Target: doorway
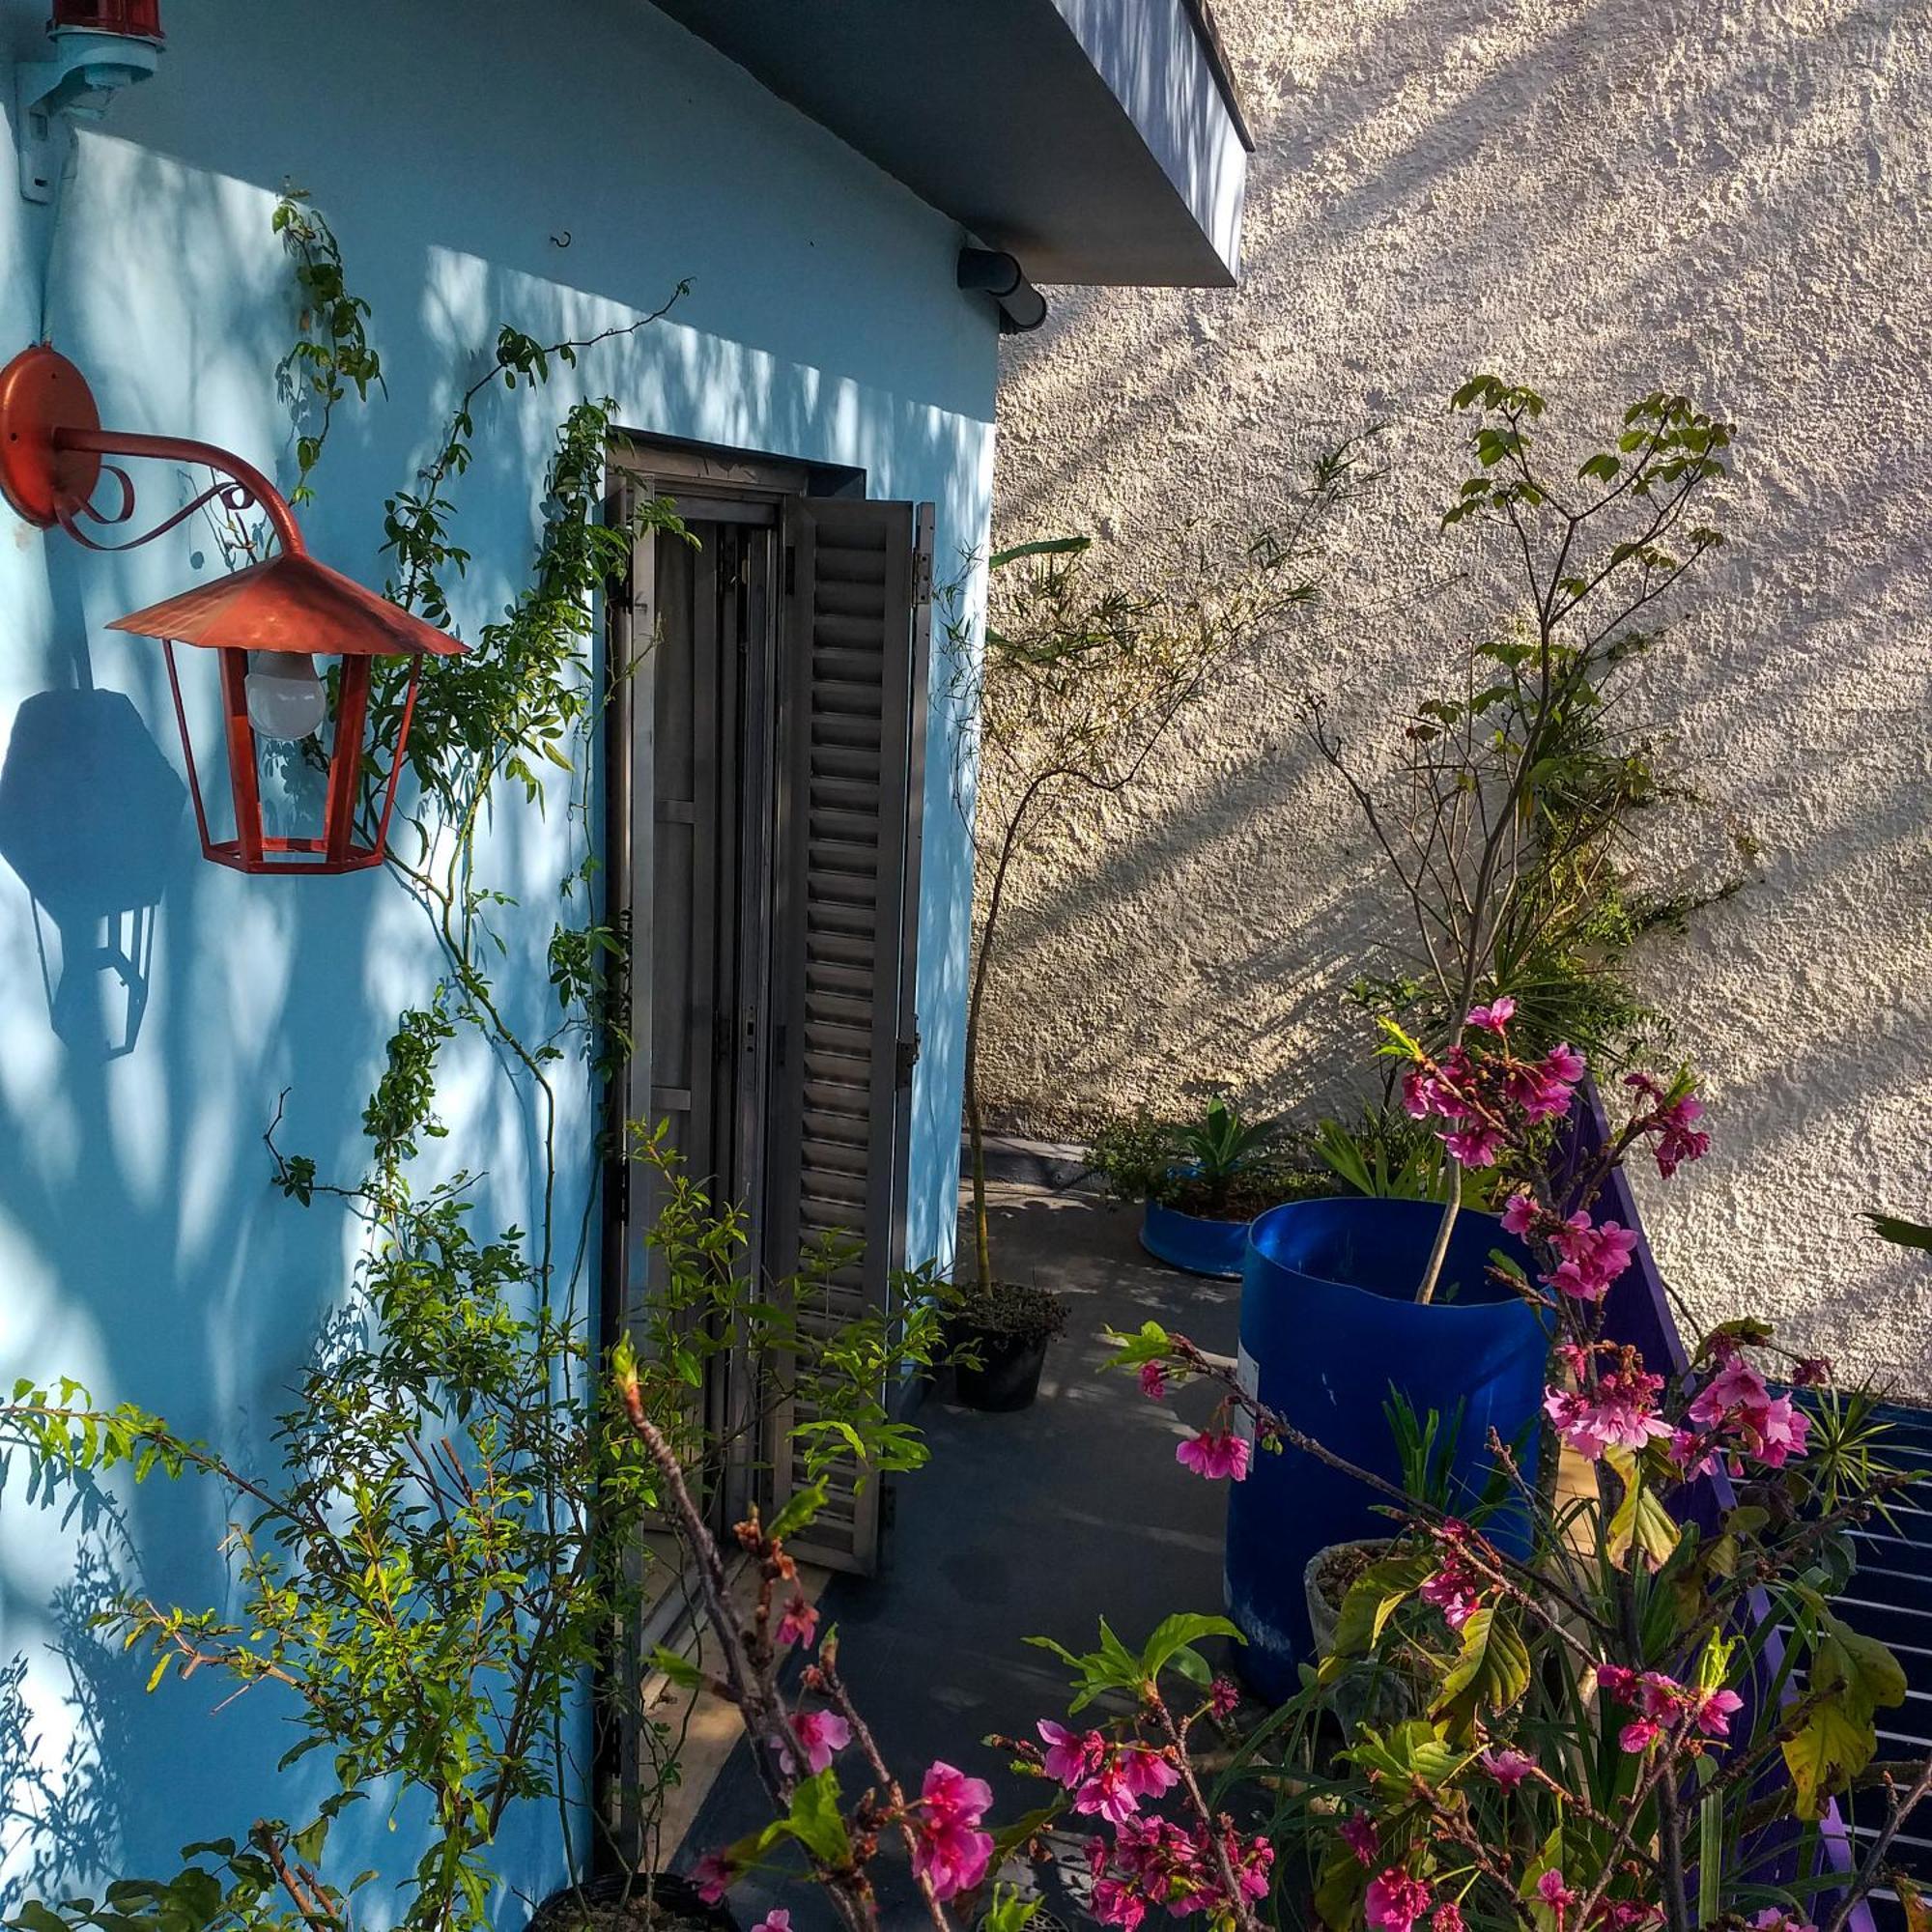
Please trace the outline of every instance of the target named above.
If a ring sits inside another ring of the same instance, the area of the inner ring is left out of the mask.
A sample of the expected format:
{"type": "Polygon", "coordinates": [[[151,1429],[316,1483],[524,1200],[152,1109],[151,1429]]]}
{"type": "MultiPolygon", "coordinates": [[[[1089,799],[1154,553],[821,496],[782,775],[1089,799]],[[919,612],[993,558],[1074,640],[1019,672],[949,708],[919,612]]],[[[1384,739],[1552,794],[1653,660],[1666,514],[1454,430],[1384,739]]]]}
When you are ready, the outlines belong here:
{"type": "MultiPolygon", "coordinates": [[[[931,506],[814,495],[824,472],[721,453],[636,446],[618,456],[619,488],[670,498],[690,536],[648,532],[635,548],[629,596],[612,617],[611,900],[627,908],[632,949],[631,1062],[621,1094],[624,1120],[663,1127],[692,1178],[745,1217],[748,1264],[767,1282],[782,1282],[828,1236],[862,1249],[818,1287],[812,1317],[831,1325],[890,1305],[893,1277],[903,1264],[910,1112],[919,1037],[914,993],[930,587],[931,506]]],[[[720,1356],[709,1365],[701,1397],[711,1437],[731,1447],[706,1474],[705,1501],[723,1529],[752,1503],[774,1510],[803,1482],[790,1431],[812,1415],[780,1372],[753,1388],[747,1364],[720,1356]]],[[[636,1167],[610,1178],[605,1304],[635,1322],[662,1276],[648,1241],[654,1176],[636,1167]]],[[[878,1556],[879,1485],[833,1478],[829,1507],[796,1553],[847,1568],[869,1569],[878,1556]]]]}

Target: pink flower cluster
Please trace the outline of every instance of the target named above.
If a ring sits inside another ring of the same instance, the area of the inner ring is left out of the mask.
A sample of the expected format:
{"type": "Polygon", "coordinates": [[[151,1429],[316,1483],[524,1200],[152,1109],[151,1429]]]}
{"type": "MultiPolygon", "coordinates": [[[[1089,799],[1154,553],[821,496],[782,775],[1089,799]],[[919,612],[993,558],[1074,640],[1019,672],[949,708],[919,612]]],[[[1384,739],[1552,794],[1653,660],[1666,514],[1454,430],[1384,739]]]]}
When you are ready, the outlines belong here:
{"type": "Polygon", "coordinates": [[[1688,1478],[1707,1473],[1720,1455],[1748,1456],[1773,1468],[1781,1468],[1792,1455],[1804,1455],[1810,1420],[1786,1395],[1772,1397],[1760,1374],[1731,1346],[1720,1350],[1720,1366],[1692,1400],[1686,1414],[1690,1426],[1673,1434],[1669,1454],[1688,1478]]]}
{"type": "Polygon", "coordinates": [[[913,1826],[917,1841],[912,1857],[913,1870],[928,1884],[935,1898],[944,1901],[978,1885],[985,1874],[994,1846],[991,1834],[979,1828],[993,1796],[986,1781],[970,1777],[943,1761],[936,1761],[926,1770],[913,1826]]]}
{"type": "Polygon", "coordinates": [[[1452,1549],[1438,1569],[1423,1581],[1419,1588],[1421,1598],[1440,1610],[1449,1628],[1458,1633],[1483,1605],[1484,1580],[1463,1556],[1452,1549]]]}
{"type": "Polygon", "coordinates": [[[1244,1838],[1224,1819],[1218,1828],[1218,1840],[1204,1824],[1191,1831],[1164,1816],[1135,1816],[1117,1826],[1113,1844],[1097,1837],[1088,1845],[1088,1861],[1093,1882],[1090,1908],[1098,1923],[1128,1929],[1139,1926],[1151,1904],[1178,1918],[1204,1911],[1225,1918],[1231,1909],[1215,1853],[1226,1859],[1243,1901],[1250,1903],[1267,1894],[1274,1849],[1264,1834],[1244,1838]]]}
{"type": "Polygon", "coordinates": [[[1692,1094],[1685,1093],[1674,1099],[1655,1079],[1638,1071],[1625,1075],[1625,1085],[1649,1102],[1649,1110],[1632,1122],[1638,1131],[1658,1136],[1655,1157],[1662,1177],[1671,1178],[1681,1162],[1698,1160],[1709,1151],[1710,1135],[1693,1124],[1703,1116],[1703,1105],[1692,1094]]]}
{"type": "Polygon", "coordinates": [[[1639,1235],[1611,1219],[1596,1224],[1580,1209],[1565,1219],[1540,1205],[1529,1194],[1518,1192],[1506,1203],[1501,1218],[1504,1229],[1517,1236],[1543,1239],[1559,1258],[1552,1271],[1538,1278],[1545,1284],[1579,1301],[1602,1302],[1612,1282],[1630,1266],[1639,1235]]]}
{"type": "Polygon", "coordinates": [[[1478,1055],[1463,1044],[1452,1048],[1439,1064],[1412,1070],[1405,1076],[1403,1089],[1405,1108],[1417,1120],[1436,1116],[1452,1124],[1440,1137],[1451,1155],[1464,1167],[1491,1167],[1503,1150],[1511,1109],[1529,1126],[1563,1117],[1570,1111],[1576,1086],[1586,1070],[1582,1057],[1567,1044],[1559,1045],[1536,1063],[1516,1060],[1507,1050],[1507,1028],[1517,1009],[1514,999],[1504,996],[1466,1013],[1465,1027],[1493,1036],[1504,1044],[1501,1053],[1478,1055]]]}
{"type": "Polygon", "coordinates": [[[1157,1799],[1179,1781],[1179,1775],[1162,1752],[1142,1745],[1112,1745],[1099,1730],[1077,1733],[1050,1719],[1040,1719],[1036,1727],[1046,1747],[1041,1758],[1042,1771],[1073,1795],[1073,1810],[1084,1815],[1098,1815],[1117,1827],[1137,1813],[1141,1799],[1157,1799]]]}
{"type": "Polygon", "coordinates": [[[1635,1350],[1625,1348],[1611,1351],[1617,1366],[1597,1372],[1593,1382],[1588,1381],[1589,1352],[1575,1345],[1565,1345],[1556,1351],[1568,1361],[1578,1388],[1547,1387],[1545,1408],[1565,1445],[1593,1463],[1608,1449],[1641,1450],[1650,1439],[1671,1437],[1672,1430],[1657,1413],[1656,1400],[1663,1385],[1663,1378],[1645,1372],[1635,1350]]]}
{"type": "Polygon", "coordinates": [[[1249,1467],[1252,1444],[1224,1426],[1206,1429],[1176,1446],[1176,1461],[1208,1480],[1226,1478],[1237,1482],[1245,1480],[1249,1467]]]}
{"type": "Polygon", "coordinates": [[[1463,1921],[1460,1907],[1454,1899],[1435,1900],[1426,1883],[1398,1866],[1389,1866],[1369,1883],[1363,1904],[1367,1924],[1378,1932],[1408,1932],[1427,1914],[1433,1932],[1463,1932],[1463,1921]]]}
{"type": "Polygon", "coordinates": [[[1744,1706],[1741,1694],[1724,1688],[1701,1691],[1680,1684],[1663,1673],[1604,1664],[1597,1667],[1598,1684],[1606,1693],[1636,1713],[1619,1731],[1619,1747],[1628,1753],[1640,1754],[1666,1734],[1689,1722],[1688,1747],[1698,1749],[1701,1739],[1728,1739],[1730,1719],[1744,1706]]]}

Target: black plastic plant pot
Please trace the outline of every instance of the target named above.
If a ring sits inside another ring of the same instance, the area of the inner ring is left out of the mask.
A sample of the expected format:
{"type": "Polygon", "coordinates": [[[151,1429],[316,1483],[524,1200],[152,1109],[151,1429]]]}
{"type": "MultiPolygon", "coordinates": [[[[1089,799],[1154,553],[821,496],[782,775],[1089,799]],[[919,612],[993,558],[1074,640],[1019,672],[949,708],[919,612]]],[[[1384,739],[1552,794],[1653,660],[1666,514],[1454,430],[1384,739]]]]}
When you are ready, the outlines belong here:
{"type": "Polygon", "coordinates": [[[676,1874],[613,1873],[600,1876],[552,1893],[534,1910],[527,1932],[603,1932],[608,1925],[611,1932],[742,1932],[740,1921],[725,1903],[706,1903],[690,1878],[676,1874]],[[644,1916],[644,1900],[648,1893],[655,1909],[647,1920],[644,1916]],[[605,1918],[628,1902],[629,1908],[620,1918],[605,1918]]]}
{"type": "Polygon", "coordinates": [[[954,1380],[957,1400],[966,1407],[988,1412],[1009,1412],[1027,1408],[1037,1398],[1047,1349],[1047,1338],[983,1330],[967,1321],[956,1322],[954,1332],[959,1343],[970,1344],[980,1365],[955,1364],[954,1380]]]}

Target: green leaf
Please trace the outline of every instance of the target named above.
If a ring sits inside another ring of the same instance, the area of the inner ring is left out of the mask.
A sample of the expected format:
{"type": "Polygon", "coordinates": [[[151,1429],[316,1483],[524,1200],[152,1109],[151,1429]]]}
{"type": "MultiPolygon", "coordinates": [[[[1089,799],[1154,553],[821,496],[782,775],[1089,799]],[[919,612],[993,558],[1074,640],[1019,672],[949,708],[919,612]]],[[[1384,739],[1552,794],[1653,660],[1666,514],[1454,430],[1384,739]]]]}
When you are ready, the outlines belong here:
{"type": "Polygon", "coordinates": [[[796,1490],[768,1526],[767,1534],[772,1540],[781,1541],[810,1525],[826,1504],[827,1489],[825,1480],[820,1478],[796,1490]]]}
{"type": "Polygon", "coordinates": [[[1675,1549],[1681,1534],[1680,1527],[1646,1483],[1634,1457],[1629,1451],[1611,1450],[1605,1456],[1624,1483],[1624,1496],[1608,1526],[1606,1550],[1611,1562],[1625,1568],[1634,1550],[1653,1572],[1661,1567],[1675,1549]]]}
{"type": "Polygon", "coordinates": [[[1398,1724],[1383,1734],[1365,1726],[1356,1743],[1343,1754],[1364,1771],[1406,1787],[1418,1777],[1434,1789],[1448,1783],[1467,1765],[1471,1754],[1449,1742],[1440,1726],[1416,1718],[1398,1724]]]}
{"type": "Polygon", "coordinates": [[[696,1690],[702,1686],[703,1676],[700,1670],[687,1659],[660,1644],[651,1654],[651,1664],[670,1682],[684,1689],[696,1690]]]}
{"type": "Polygon", "coordinates": [[[1151,1681],[1157,1679],[1163,1668],[1204,1638],[1216,1635],[1228,1637],[1238,1643],[1245,1643],[1245,1638],[1236,1626],[1224,1616],[1196,1613],[1176,1613],[1164,1619],[1151,1634],[1142,1654],[1141,1666],[1144,1676],[1151,1681]]]}
{"type": "Polygon", "coordinates": [[[1330,1648],[1330,1658],[1344,1660],[1364,1656],[1374,1650],[1391,1615],[1439,1565],[1432,1555],[1396,1557],[1379,1562],[1359,1577],[1345,1595],[1330,1648]]]}
{"type": "Polygon", "coordinates": [[[829,1866],[841,1866],[850,1861],[851,1848],[846,1826],[838,1808],[839,1790],[835,1774],[829,1769],[800,1781],[793,1790],[787,1820],[793,1835],[820,1862],[829,1866]]]}
{"type": "Polygon", "coordinates": [[[1431,1715],[1446,1720],[1452,1734],[1463,1738],[1472,1737],[1478,1716],[1492,1717],[1508,1709],[1521,1697],[1531,1679],[1531,1662],[1527,1647],[1506,1611],[1499,1606],[1476,1610],[1463,1628],[1460,1655],[1439,1685],[1431,1715]]]}

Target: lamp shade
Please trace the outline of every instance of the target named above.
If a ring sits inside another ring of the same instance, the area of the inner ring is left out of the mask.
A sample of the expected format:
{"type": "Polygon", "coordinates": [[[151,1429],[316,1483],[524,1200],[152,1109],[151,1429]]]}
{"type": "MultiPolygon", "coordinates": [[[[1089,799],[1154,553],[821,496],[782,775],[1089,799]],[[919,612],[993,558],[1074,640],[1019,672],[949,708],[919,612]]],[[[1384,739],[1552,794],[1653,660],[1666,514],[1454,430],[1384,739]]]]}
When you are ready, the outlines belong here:
{"type": "Polygon", "coordinates": [[[453,638],[305,554],[281,554],[116,619],[108,628],[209,648],[356,657],[462,654],[465,647],[453,638]]]}

